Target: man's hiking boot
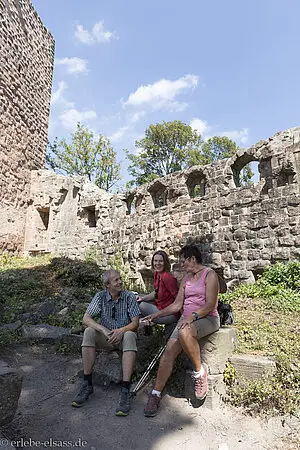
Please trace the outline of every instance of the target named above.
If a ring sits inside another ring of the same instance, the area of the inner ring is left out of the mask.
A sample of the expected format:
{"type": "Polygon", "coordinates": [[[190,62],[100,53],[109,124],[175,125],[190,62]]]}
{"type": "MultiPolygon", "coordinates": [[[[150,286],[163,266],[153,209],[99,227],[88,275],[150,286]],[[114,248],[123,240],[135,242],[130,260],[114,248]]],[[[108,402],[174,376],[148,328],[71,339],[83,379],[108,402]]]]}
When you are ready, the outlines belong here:
{"type": "Polygon", "coordinates": [[[81,407],[88,399],[93,392],[93,386],[88,384],[88,381],[84,381],[84,382],[79,391],[77,395],[72,402],[72,406],[77,407],[81,407]]]}
{"type": "Polygon", "coordinates": [[[153,417],[157,414],[159,406],[161,399],[162,398],[156,395],[151,392],[149,395],[147,403],[144,409],[144,416],[147,417],[153,417]]]}
{"type": "Polygon", "coordinates": [[[193,380],[194,380],[195,394],[196,399],[200,400],[204,400],[206,398],[208,386],[208,379],[207,381],[208,375],[208,369],[207,365],[203,363],[202,366],[204,370],[204,374],[199,377],[192,376],[193,380]]]}
{"type": "Polygon", "coordinates": [[[122,387],[119,396],[119,402],[115,412],[116,416],[127,416],[130,410],[130,404],[131,394],[128,388],[122,387]]]}

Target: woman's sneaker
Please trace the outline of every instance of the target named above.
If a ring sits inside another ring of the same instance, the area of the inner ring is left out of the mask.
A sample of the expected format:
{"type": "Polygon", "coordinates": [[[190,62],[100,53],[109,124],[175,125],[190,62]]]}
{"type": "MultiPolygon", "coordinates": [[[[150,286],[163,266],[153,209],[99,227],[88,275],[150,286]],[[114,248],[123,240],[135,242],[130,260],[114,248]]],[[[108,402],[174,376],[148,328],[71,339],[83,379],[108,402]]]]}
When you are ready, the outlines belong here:
{"type": "Polygon", "coordinates": [[[204,400],[206,398],[208,387],[208,369],[207,365],[203,363],[202,366],[204,370],[204,374],[199,376],[200,377],[195,377],[193,374],[192,377],[194,382],[195,394],[196,399],[200,400],[204,400]]]}
{"type": "Polygon", "coordinates": [[[81,407],[88,399],[93,392],[93,386],[88,384],[88,381],[84,381],[84,382],[79,391],[77,395],[72,402],[72,406],[77,407],[81,407]]]}
{"type": "Polygon", "coordinates": [[[161,399],[162,398],[156,395],[151,392],[149,395],[147,403],[144,409],[144,416],[147,417],[153,417],[157,414],[159,406],[161,399]]]}

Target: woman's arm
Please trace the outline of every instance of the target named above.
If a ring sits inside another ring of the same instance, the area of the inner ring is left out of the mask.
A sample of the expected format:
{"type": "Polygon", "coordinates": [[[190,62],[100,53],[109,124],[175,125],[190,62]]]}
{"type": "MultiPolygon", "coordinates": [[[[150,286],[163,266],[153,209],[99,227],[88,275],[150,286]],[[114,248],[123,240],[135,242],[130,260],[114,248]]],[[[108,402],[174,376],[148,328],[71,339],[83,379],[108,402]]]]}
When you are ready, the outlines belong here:
{"type": "Polygon", "coordinates": [[[147,320],[152,321],[160,317],[168,316],[169,315],[174,314],[180,311],[183,305],[184,299],[185,279],[183,279],[180,286],[178,293],[173,303],[169,305],[169,306],[158,312],[148,316],[141,320],[147,320]]]}
{"type": "Polygon", "coordinates": [[[138,302],[142,302],[143,301],[147,302],[154,301],[156,296],[156,292],[154,291],[150,293],[145,295],[146,296],[139,296],[137,299],[138,302]]]}

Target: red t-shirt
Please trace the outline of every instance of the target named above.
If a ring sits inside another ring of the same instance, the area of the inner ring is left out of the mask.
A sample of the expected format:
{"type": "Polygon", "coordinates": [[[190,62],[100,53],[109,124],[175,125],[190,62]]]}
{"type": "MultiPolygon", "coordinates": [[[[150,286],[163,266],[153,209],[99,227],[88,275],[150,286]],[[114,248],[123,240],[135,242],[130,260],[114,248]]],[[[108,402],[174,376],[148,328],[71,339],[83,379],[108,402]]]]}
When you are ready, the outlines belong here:
{"type": "Polygon", "coordinates": [[[160,311],[173,303],[177,295],[179,289],[177,280],[174,276],[167,272],[160,273],[156,272],[154,274],[154,288],[157,293],[156,297],[155,304],[160,311]]]}

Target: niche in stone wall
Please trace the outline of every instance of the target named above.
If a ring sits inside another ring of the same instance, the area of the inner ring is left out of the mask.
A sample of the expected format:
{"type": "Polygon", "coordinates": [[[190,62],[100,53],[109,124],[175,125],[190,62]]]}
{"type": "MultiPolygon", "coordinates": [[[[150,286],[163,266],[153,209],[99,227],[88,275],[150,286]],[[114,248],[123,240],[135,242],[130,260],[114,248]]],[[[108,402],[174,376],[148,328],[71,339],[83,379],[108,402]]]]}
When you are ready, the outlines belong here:
{"type": "Polygon", "coordinates": [[[152,292],[153,290],[153,273],[151,269],[150,269],[145,268],[140,270],[140,273],[142,277],[143,283],[147,292],[152,292]]]}
{"type": "Polygon", "coordinates": [[[40,220],[41,218],[38,228],[46,230],[48,229],[49,223],[50,208],[48,207],[44,208],[38,208],[37,210],[39,214],[40,220]]]}
{"type": "Polygon", "coordinates": [[[94,206],[83,207],[83,217],[86,221],[86,224],[91,228],[96,227],[97,220],[96,215],[95,206],[93,205],[94,206]]]}
{"type": "Polygon", "coordinates": [[[188,189],[190,197],[193,198],[201,197],[205,196],[207,189],[207,180],[205,176],[202,171],[196,171],[189,174],[186,182],[188,189]]]}
{"type": "Polygon", "coordinates": [[[131,195],[126,198],[127,211],[126,212],[127,216],[128,215],[132,214],[136,212],[135,208],[134,195],[131,195]]]}
{"type": "Polygon", "coordinates": [[[291,162],[290,164],[286,164],[281,170],[279,173],[277,180],[277,185],[278,187],[288,185],[292,185],[290,184],[296,183],[296,173],[292,164],[291,162]]]}
{"type": "Polygon", "coordinates": [[[233,177],[234,181],[236,187],[245,187],[250,185],[248,184],[252,184],[258,180],[258,159],[253,156],[254,155],[245,154],[237,158],[235,162],[231,167],[233,173],[233,177]],[[251,170],[254,174],[247,182],[246,179],[251,172],[251,170]],[[253,166],[250,165],[251,162],[254,162],[253,166]]]}
{"type": "Polygon", "coordinates": [[[153,184],[152,184],[148,190],[151,195],[153,202],[155,208],[159,208],[165,206],[167,203],[167,187],[160,182],[158,181],[153,184]]]}

